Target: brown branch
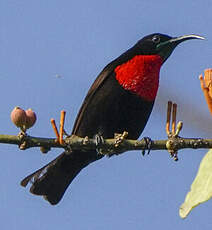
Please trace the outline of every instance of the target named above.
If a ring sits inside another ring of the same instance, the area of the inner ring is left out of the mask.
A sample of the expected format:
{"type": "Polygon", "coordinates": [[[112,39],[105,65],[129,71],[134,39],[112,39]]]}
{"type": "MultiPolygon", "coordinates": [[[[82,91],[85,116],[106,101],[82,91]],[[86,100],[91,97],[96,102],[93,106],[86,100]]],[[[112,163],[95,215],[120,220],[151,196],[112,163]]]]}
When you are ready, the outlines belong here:
{"type": "MultiPolygon", "coordinates": [[[[84,151],[92,150],[96,150],[97,146],[96,145],[96,140],[87,138],[87,137],[83,138],[75,136],[74,135],[66,138],[64,141],[65,145],[60,145],[55,139],[51,138],[44,138],[28,136],[27,135],[23,137],[10,135],[0,135],[0,143],[10,144],[14,144],[20,147],[25,142],[25,149],[33,147],[56,148],[62,148],[70,150],[70,149],[75,150],[86,150],[84,151]]],[[[188,148],[198,149],[199,148],[212,148],[212,139],[191,138],[173,137],[171,138],[172,143],[171,146],[167,147],[167,143],[169,143],[171,139],[162,140],[152,140],[151,149],[154,150],[166,150],[172,148],[175,150],[178,150],[188,148]]],[[[102,149],[103,154],[107,155],[109,153],[113,152],[118,154],[123,153],[127,151],[134,150],[142,150],[147,149],[145,140],[135,140],[123,139],[121,143],[116,147],[117,139],[105,139],[103,143],[97,147],[102,149]]]]}
{"type": "MultiPolygon", "coordinates": [[[[169,139],[163,140],[152,140],[148,144],[146,138],[143,140],[132,140],[126,139],[128,132],[125,131],[123,134],[116,134],[113,139],[107,139],[103,140],[97,145],[96,139],[85,137],[78,137],[74,135],[68,136],[63,140],[65,115],[65,111],[61,111],[60,128],[60,132],[59,134],[54,120],[51,118],[51,123],[53,127],[54,131],[56,135],[56,139],[52,138],[45,138],[28,136],[25,132],[21,131],[17,136],[7,135],[0,135],[0,143],[14,144],[20,146],[18,147],[22,150],[33,147],[40,147],[41,153],[46,153],[52,148],[61,148],[65,149],[68,154],[73,150],[92,151],[96,151],[101,154],[110,156],[112,153],[117,155],[131,150],[142,150],[143,153],[145,149],[146,150],[167,150],[175,160],[178,160],[178,156],[177,154],[178,150],[187,148],[191,148],[195,149],[200,148],[212,148],[212,139],[192,138],[183,138],[179,136],[179,132],[182,130],[183,124],[182,120],[176,124],[177,104],[173,103],[169,100],[167,109],[166,130],[167,135],[169,139]]],[[[204,83],[202,77],[200,77],[201,85],[203,89],[204,83]]]]}
{"type": "MultiPolygon", "coordinates": [[[[34,137],[26,135],[20,134],[16,136],[17,135],[7,135],[1,134],[0,137],[0,143],[7,144],[12,144],[20,146],[25,142],[26,142],[26,146],[25,149],[33,147],[39,147],[44,146],[42,147],[47,147],[64,148],[55,140],[57,139],[52,138],[48,138],[34,137]]],[[[23,148],[22,150],[24,150],[23,148]]]]}

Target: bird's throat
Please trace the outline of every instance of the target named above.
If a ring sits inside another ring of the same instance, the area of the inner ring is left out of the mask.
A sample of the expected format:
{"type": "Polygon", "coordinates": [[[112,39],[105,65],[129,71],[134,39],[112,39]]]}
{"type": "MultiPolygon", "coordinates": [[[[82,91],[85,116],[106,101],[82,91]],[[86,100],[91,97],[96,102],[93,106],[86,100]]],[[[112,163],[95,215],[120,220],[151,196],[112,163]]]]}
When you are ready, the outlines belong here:
{"type": "Polygon", "coordinates": [[[116,67],[115,70],[116,78],[121,86],[126,90],[128,90],[135,94],[136,94],[146,100],[151,101],[155,100],[159,84],[159,76],[160,68],[163,62],[162,58],[158,55],[137,55],[131,59],[127,62],[116,67]]]}

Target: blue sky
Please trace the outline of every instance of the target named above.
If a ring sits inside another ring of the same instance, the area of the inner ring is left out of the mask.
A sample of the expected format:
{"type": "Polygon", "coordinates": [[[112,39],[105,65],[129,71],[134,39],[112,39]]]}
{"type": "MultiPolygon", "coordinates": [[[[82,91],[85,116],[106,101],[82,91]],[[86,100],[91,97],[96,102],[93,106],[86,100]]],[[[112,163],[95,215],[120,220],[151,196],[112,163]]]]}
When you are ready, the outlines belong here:
{"type": "MultiPolygon", "coordinates": [[[[198,76],[206,68],[211,68],[212,48],[211,16],[212,4],[211,0],[197,1],[164,1],[142,0],[73,1],[39,0],[35,1],[25,0],[20,1],[10,0],[0,0],[0,94],[1,98],[0,133],[7,134],[17,134],[19,130],[10,122],[10,113],[14,107],[18,105],[25,109],[32,108],[36,111],[38,119],[36,126],[29,131],[30,136],[54,137],[49,118],[55,118],[58,122],[61,109],[67,110],[66,130],[71,131],[75,117],[89,87],[105,65],[129,48],[142,37],[150,33],[159,32],[175,36],[194,33],[207,37],[206,41],[189,41],[180,45],[161,69],[160,89],[154,109],[148,124],[142,136],[149,136],[154,139],[165,139],[166,135],[164,130],[166,107],[167,100],[173,100],[178,103],[179,108],[178,119],[185,121],[181,135],[188,137],[210,137],[209,129],[211,121],[199,84],[198,76]],[[62,78],[56,78],[57,73],[62,78]]],[[[106,158],[89,166],[74,180],[59,205],[53,207],[41,198],[32,195],[18,184],[21,179],[58,155],[60,150],[52,150],[48,155],[42,155],[37,148],[21,152],[16,146],[2,144],[0,151],[2,155],[0,166],[0,216],[2,229],[73,229],[77,230],[90,229],[168,229],[195,230],[199,229],[210,230],[212,224],[211,215],[212,205],[211,201],[196,208],[186,220],[181,220],[178,214],[178,209],[183,201],[198,168],[199,163],[206,150],[186,150],[180,151],[180,162],[173,162],[166,151],[152,151],[149,156],[142,157],[140,152],[128,152],[118,157],[106,158]]]]}

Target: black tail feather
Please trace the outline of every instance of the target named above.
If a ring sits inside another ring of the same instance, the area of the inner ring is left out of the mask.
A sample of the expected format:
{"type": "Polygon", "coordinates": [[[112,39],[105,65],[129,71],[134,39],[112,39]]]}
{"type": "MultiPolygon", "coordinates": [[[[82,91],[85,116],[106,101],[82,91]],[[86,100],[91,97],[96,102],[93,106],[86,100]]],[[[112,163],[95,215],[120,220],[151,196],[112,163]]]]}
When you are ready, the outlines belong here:
{"type": "Polygon", "coordinates": [[[60,201],[69,185],[80,171],[86,166],[88,165],[88,161],[83,160],[86,153],[80,152],[74,152],[69,155],[63,153],[58,157],[54,160],[40,169],[28,176],[21,181],[21,185],[25,187],[30,181],[32,184],[30,191],[31,193],[37,195],[42,195],[49,202],[53,205],[57,204],[60,201]]]}

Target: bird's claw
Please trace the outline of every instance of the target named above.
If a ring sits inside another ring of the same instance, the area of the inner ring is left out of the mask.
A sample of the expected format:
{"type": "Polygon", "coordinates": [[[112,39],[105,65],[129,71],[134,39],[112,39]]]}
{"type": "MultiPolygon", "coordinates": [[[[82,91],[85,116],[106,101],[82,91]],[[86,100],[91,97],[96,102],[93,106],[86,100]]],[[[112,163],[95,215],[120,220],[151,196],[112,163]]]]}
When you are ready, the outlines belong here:
{"type": "Polygon", "coordinates": [[[101,145],[104,144],[104,140],[103,136],[102,136],[98,134],[96,134],[94,138],[95,139],[96,149],[97,155],[102,155],[102,152],[101,145]]]}
{"type": "Polygon", "coordinates": [[[148,150],[147,154],[148,156],[151,150],[151,148],[153,141],[152,142],[151,138],[147,137],[143,137],[145,138],[141,139],[145,141],[145,148],[143,151],[142,149],[142,153],[143,157],[145,154],[145,149],[147,149],[148,150]]]}

